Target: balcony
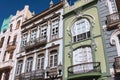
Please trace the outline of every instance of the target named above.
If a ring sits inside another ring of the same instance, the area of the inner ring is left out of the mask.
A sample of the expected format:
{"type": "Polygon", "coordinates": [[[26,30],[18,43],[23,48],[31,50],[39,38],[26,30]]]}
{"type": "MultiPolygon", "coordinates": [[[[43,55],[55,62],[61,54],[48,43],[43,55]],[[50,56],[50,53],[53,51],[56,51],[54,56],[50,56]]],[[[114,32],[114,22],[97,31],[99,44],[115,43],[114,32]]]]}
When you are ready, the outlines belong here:
{"type": "Polygon", "coordinates": [[[68,67],[68,79],[71,80],[78,79],[82,79],[89,80],[87,79],[92,80],[95,78],[96,79],[101,76],[101,73],[100,62],[90,62],[88,63],[84,63],[75,65],[68,67]]]}
{"type": "Polygon", "coordinates": [[[120,20],[120,13],[116,12],[118,13],[114,13],[107,16],[107,29],[109,30],[119,28],[120,20]]]}
{"type": "Polygon", "coordinates": [[[15,49],[16,47],[16,42],[12,41],[14,42],[10,42],[7,46],[7,47],[6,51],[10,51],[15,49]]]}
{"type": "Polygon", "coordinates": [[[13,67],[13,60],[7,60],[9,61],[1,62],[0,65],[0,70],[3,69],[9,69],[13,67]]]}
{"type": "Polygon", "coordinates": [[[31,72],[20,74],[21,75],[16,75],[15,80],[43,80],[45,76],[45,74],[44,70],[36,70],[31,72]]]}
{"type": "Polygon", "coordinates": [[[120,56],[115,58],[114,67],[115,72],[116,76],[118,73],[120,76],[120,56]]]}
{"type": "Polygon", "coordinates": [[[47,42],[47,37],[40,37],[38,38],[37,38],[34,40],[28,42],[25,47],[26,50],[30,49],[34,47],[39,47],[37,46],[45,45],[47,42]]]}

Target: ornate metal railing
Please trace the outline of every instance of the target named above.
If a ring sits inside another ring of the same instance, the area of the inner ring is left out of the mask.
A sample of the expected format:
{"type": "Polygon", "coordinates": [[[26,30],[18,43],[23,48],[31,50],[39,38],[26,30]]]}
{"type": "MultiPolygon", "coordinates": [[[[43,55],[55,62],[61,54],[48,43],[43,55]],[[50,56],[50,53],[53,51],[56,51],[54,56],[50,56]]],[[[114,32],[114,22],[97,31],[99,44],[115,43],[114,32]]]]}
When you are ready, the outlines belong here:
{"type": "Polygon", "coordinates": [[[40,79],[44,79],[45,77],[45,71],[43,70],[37,70],[29,72],[28,72],[20,74],[21,75],[16,75],[15,80],[35,80],[38,79],[36,80],[40,79]]]}
{"type": "Polygon", "coordinates": [[[25,48],[28,49],[32,47],[33,47],[45,44],[47,43],[47,37],[45,36],[41,37],[40,37],[33,40],[30,40],[30,41],[26,43],[25,48]]]}
{"type": "Polygon", "coordinates": [[[89,73],[94,72],[101,72],[100,63],[101,62],[87,62],[89,63],[84,63],[70,66],[69,68],[68,66],[68,76],[79,74],[89,73]]]}
{"type": "Polygon", "coordinates": [[[117,26],[120,22],[120,13],[116,12],[116,13],[111,14],[107,16],[107,28],[116,27],[117,27],[116,24],[117,26]]]}

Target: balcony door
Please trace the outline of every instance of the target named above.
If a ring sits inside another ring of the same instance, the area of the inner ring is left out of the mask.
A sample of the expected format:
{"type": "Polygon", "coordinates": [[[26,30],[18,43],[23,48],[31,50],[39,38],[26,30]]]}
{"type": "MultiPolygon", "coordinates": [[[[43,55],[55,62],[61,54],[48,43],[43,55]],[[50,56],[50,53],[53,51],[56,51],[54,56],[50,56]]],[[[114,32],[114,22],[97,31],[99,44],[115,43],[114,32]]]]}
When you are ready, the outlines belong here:
{"type": "Polygon", "coordinates": [[[37,29],[33,29],[35,30],[32,30],[31,37],[31,43],[34,43],[36,38],[37,33],[37,29]]]}
{"type": "Polygon", "coordinates": [[[31,72],[32,70],[32,68],[33,64],[32,66],[33,62],[33,58],[31,57],[27,59],[26,68],[26,72],[31,72]]]}
{"type": "Polygon", "coordinates": [[[91,50],[91,47],[79,47],[81,48],[77,48],[77,49],[73,51],[73,67],[75,65],[79,65],[73,68],[73,69],[75,73],[80,72],[91,70],[93,69],[93,64],[89,64],[89,62],[93,62],[91,50]]]}

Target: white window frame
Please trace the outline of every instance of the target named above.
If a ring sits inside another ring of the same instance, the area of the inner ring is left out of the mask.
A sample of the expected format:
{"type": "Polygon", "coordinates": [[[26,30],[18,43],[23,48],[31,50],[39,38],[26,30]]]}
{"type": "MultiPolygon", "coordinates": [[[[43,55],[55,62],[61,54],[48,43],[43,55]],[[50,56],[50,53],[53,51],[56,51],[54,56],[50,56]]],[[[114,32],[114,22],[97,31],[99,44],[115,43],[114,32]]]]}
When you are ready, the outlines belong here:
{"type": "Polygon", "coordinates": [[[24,46],[28,43],[27,42],[28,33],[24,33],[23,35],[22,42],[22,46],[24,46]]]}
{"type": "Polygon", "coordinates": [[[52,20],[52,32],[51,33],[52,39],[54,39],[58,38],[59,28],[59,20],[60,19],[56,18],[52,20]],[[53,30],[54,28],[54,32],[53,30]]]}
{"type": "MultiPolygon", "coordinates": [[[[50,53],[50,55],[49,58],[50,60],[49,63],[50,63],[50,68],[53,68],[56,67],[58,65],[58,53],[56,49],[55,52],[53,51],[53,53],[50,53]],[[55,56],[57,56],[57,65],[55,65],[55,56]],[[52,60],[52,65],[51,65],[51,60],[52,60]],[[52,59],[51,58],[52,57],[52,59]]],[[[52,51],[51,52],[52,52],[52,51]]]]}
{"type": "Polygon", "coordinates": [[[38,59],[37,65],[37,69],[38,69],[44,69],[44,61],[45,63],[44,58],[45,60],[44,55],[38,55],[37,61],[38,59]],[[42,65],[42,61],[43,59],[43,63],[42,65]],[[39,64],[38,65],[38,63],[39,63],[39,64]],[[43,68],[42,67],[43,65],[43,68]]]}
{"type": "Polygon", "coordinates": [[[23,65],[23,61],[18,61],[17,67],[16,74],[21,74],[22,72],[23,65]]]}
{"type": "Polygon", "coordinates": [[[43,39],[41,38],[46,38],[47,36],[47,24],[45,24],[41,26],[40,31],[40,38],[43,39]]]}
{"type": "Polygon", "coordinates": [[[37,36],[37,29],[32,29],[31,32],[31,36],[30,40],[32,41],[29,42],[34,43],[37,36]]]}
{"type": "Polygon", "coordinates": [[[90,22],[86,19],[82,18],[84,19],[80,19],[76,21],[73,25],[71,30],[73,38],[73,42],[76,42],[87,39],[90,37],[90,26],[91,28],[90,22]]]}
{"type": "Polygon", "coordinates": [[[31,72],[32,70],[33,60],[32,56],[31,58],[28,58],[26,62],[26,72],[31,72]]]}

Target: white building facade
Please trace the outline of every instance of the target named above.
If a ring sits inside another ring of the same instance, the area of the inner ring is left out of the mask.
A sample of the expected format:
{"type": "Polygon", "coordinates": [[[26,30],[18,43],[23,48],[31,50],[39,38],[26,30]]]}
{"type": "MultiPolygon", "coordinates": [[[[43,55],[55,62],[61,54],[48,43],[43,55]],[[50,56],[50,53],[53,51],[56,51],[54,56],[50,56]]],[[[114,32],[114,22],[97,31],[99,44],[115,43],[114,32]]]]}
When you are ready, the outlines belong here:
{"type": "Polygon", "coordinates": [[[19,80],[23,79],[28,80],[36,80],[41,79],[39,80],[50,79],[62,79],[62,70],[63,58],[62,60],[63,52],[63,16],[62,18],[63,12],[63,1],[60,1],[60,2],[54,5],[52,1],[50,4],[50,7],[44,11],[37,15],[36,15],[28,20],[24,22],[23,23],[22,27],[21,28],[22,30],[20,50],[16,56],[17,59],[16,66],[15,80],[19,80]]]}
{"type": "Polygon", "coordinates": [[[21,26],[22,24],[25,20],[30,18],[31,16],[32,18],[32,14],[29,9],[29,6],[25,6],[23,10],[19,11],[16,12],[16,15],[12,16],[11,20],[10,21],[8,29],[4,32],[3,31],[0,35],[0,38],[2,42],[2,45],[0,49],[1,52],[0,57],[0,80],[14,80],[15,66],[16,58],[16,54],[19,52],[21,39],[21,26]]]}

